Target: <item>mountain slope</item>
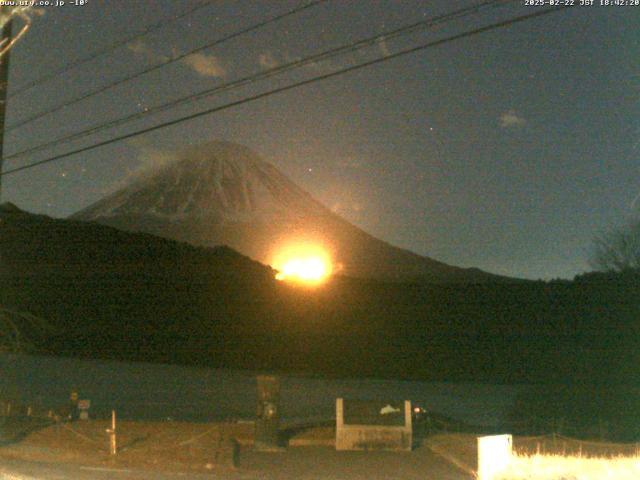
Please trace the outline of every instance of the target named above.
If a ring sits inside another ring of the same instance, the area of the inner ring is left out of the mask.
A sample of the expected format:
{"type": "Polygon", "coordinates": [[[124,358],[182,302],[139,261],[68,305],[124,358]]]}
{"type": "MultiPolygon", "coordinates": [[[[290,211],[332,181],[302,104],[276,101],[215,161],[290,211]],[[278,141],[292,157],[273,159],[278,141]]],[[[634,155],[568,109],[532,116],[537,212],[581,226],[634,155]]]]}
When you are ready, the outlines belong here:
{"type": "Polygon", "coordinates": [[[356,277],[401,280],[422,280],[432,282],[456,282],[469,283],[507,280],[480,270],[459,268],[395,247],[368,234],[330,211],[275,168],[246,147],[226,142],[213,142],[186,151],[180,159],[157,172],[140,178],[120,190],[73,215],[71,219],[96,222],[129,231],[139,231],[204,246],[227,245],[265,264],[271,264],[279,249],[288,244],[301,242],[320,246],[329,251],[340,273],[356,277]]]}

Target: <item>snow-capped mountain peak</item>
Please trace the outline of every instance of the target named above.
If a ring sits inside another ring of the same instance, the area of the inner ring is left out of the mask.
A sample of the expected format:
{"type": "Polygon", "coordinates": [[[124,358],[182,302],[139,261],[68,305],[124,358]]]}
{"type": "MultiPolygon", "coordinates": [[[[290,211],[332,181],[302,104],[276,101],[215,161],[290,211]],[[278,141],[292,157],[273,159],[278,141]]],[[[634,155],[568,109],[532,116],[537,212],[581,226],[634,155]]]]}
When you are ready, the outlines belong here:
{"type": "Polygon", "coordinates": [[[277,218],[327,214],[327,209],[292,182],[277,169],[246,147],[227,142],[213,142],[186,150],[177,160],[162,167],[157,172],[146,172],[127,186],[75,215],[74,218],[88,220],[118,216],[152,216],[163,220],[174,221],[192,218],[214,219],[221,222],[244,222],[253,221],[266,222],[277,218]]]}

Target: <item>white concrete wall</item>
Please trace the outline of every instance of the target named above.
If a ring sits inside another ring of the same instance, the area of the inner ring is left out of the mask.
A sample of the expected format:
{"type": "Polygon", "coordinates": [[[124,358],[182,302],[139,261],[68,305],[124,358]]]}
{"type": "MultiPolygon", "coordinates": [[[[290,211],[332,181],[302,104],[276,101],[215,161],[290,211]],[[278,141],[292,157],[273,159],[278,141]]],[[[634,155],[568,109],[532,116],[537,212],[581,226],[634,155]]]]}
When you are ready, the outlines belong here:
{"type": "Polygon", "coordinates": [[[412,442],[411,402],[407,400],[404,403],[404,425],[400,426],[368,425],[353,425],[345,424],[344,419],[344,400],[341,398],[336,398],[336,450],[411,450],[412,442]]]}

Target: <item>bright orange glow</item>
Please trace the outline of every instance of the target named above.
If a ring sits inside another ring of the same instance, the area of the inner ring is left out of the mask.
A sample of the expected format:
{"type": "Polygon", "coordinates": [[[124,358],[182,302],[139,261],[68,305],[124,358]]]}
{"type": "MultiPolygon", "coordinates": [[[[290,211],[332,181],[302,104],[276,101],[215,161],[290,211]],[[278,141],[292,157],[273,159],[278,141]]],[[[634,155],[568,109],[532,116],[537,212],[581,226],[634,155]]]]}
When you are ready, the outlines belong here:
{"type": "Polygon", "coordinates": [[[278,272],[275,278],[278,280],[288,280],[310,284],[316,284],[326,281],[332,272],[332,263],[328,254],[320,247],[305,245],[284,248],[281,252],[276,255],[272,265],[278,272]]]}

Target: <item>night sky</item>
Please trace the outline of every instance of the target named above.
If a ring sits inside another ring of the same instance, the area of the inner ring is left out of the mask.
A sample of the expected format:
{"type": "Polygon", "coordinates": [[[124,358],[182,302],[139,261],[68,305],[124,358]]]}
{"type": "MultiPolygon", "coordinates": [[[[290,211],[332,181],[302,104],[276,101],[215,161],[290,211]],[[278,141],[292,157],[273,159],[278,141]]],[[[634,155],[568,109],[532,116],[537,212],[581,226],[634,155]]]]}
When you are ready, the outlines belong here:
{"type": "MultiPolygon", "coordinates": [[[[234,141],[249,146],[333,210],[366,231],[393,244],[451,264],[525,278],[570,278],[587,270],[592,237],[606,227],[624,224],[640,211],[640,6],[598,6],[574,8],[435,47],[107,146],[3,178],[3,199],[30,211],[64,218],[126,183],[138,170],[165,163],[177,149],[215,139],[234,141]]],[[[182,19],[21,94],[11,95],[18,88],[116,41],[192,7],[200,2],[159,0],[89,0],[85,6],[47,7],[12,53],[7,121],[9,125],[164,60],[306,3],[298,1],[217,1],[182,19]]],[[[44,142],[321,51],[473,4],[469,1],[332,0],[166,67],[6,133],[5,156],[44,142]]],[[[66,145],[4,163],[5,170],[141,128],[441,38],[544,8],[525,6],[523,0],[398,39],[380,41],[366,49],[136,121],[66,145]]]]}

